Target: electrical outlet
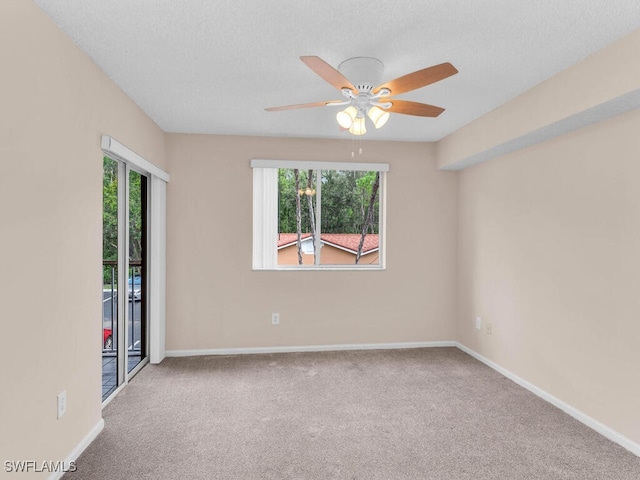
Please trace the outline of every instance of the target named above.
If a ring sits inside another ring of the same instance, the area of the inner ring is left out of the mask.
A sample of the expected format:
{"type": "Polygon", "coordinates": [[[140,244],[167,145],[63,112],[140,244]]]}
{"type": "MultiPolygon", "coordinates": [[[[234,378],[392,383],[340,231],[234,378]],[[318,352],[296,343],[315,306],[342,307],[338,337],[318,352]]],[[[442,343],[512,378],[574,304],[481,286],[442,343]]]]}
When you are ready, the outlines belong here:
{"type": "Polygon", "coordinates": [[[66,390],[63,391],[57,395],[57,416],[58,420],[60,418],[66,413],[67,405],[66,390]]]}
{"type": "Polygon", "coordinates": [[[482,322],[481,317],[477,316],[475,319],[475,326],[477,330],[481,330],[481,328],[482,322]]]}
{"type": "Polygon", "coordinates": [[[487,322],[485,328],[487,336],[488,335],[492,335],[492,324],[489,322],[487,322]]]}
{"type": "Polygon", "coordinates": [[[274,325],[278,325],[280,320],[279,313],[272,313],[272,324],[274,325]]]}

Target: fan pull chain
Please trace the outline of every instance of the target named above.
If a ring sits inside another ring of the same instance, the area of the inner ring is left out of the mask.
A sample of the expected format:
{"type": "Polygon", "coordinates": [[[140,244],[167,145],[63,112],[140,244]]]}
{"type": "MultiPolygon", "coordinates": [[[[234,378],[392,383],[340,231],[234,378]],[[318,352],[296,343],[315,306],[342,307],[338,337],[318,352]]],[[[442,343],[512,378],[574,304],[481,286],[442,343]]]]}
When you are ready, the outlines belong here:
{"type": "MultiPolygon", "coordinates": [[[[352,142],[351,149],[351,158],[355,158],[355,147],[356,139],[354,135],[351,135],[351,144],[352,142]]],[[[363,155],[362,138],[360,137],[357,139],[358,143],[358,156],[363,155]]]]}
{"type": "MultiPolygon", "coordinates": [[[[362,146],[359,146],[358,151],[358,155],[362,155],[363,154],[363,150],[362,146]]],[[[352,145],[351,158],[355,158],[355,147],[354,149],[352,145]]]]}

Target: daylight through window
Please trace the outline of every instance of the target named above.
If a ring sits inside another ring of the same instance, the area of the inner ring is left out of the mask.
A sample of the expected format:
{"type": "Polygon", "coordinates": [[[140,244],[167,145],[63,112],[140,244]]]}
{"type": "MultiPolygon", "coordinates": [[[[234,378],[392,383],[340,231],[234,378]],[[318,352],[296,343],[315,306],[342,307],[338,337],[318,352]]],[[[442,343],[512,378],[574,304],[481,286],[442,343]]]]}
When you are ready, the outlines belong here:
{"type": "Polygon", "coordinates": [[[253,160],[251,164],[254,170],[254,230],[253,269],[320,269],[324,268],[357,269],[384,269],[384,206],[387,164],[373,164],[253,160]]]}

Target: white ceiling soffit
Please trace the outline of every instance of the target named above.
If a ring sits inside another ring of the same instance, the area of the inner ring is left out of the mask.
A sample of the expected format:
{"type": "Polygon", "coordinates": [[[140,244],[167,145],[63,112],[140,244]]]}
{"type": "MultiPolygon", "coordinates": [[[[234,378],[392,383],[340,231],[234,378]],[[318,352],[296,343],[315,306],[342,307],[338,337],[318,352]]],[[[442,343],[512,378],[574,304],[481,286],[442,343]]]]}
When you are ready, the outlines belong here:
{"type": "Polygon", "coordinates": [[[367,140],[436,141],[640,27],[640,0],[557,0],[553,1],[497,0],[434,0],[346,2],[335,0],[312,1],[296,0],[269,1],[241,0],[213,1],[196,0],[34,0],[101,67],[111,79],[166,132],[351,139],[351,134],[340,130],[334,117],[340,107],[322,107],[265,113],[267,107],[340,99],[344,97],[298,59],[303,55],[317,55],[335,68],[344,60],[358,56],[373,56],[384,62],[383,82],[441,62],[451,62],[460,72],[438,83],[398,96],[403,99],[436,105],[447,109],[437,119],[392,114],[387,124],[377,131],[368,123],[367,140]]]}

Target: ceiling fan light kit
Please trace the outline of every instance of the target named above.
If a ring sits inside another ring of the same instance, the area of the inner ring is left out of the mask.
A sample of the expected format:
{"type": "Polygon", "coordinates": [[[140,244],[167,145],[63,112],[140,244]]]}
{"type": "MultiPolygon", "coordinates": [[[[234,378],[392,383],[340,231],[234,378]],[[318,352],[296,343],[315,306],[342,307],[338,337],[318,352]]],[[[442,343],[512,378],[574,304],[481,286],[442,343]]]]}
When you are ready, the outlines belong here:
{"type": "Polygon", "coordinates": [[[349,129],[352,125],[358,113],[357,109],[351,105],[344,110],[337,113],[336,116],[339,125],[344,129],[349,129]]]}
{"type": "Polygon", "coordinates": [[[359,135],[363,135],[366,133],[366,129],[365,120],[364,116],[359,116],[354,119],[354,120],[349,130],[351,134],[359,136],[359,135]]]}
{"type": "Polygon", "coordinates": [[[368,116],[373,123],[376,128],[380,128],[388,121],[390,114],[389,112],[382,109],[375,105],[370,107],[367,113],[368,116]]]}
{"type": "Polygon", "coordinates": [[[336,118],[339,126],[354,135],[362,135],[366,133],[365,117],[367,115],[377,129],[381,127],[389,120],[390,112],[423,117],[437,117],[445,110],[441,107],[393,98],[389,95],[397,95],[426,86],[458,73],[457,69],[449,63],[444,63],[420,70],[379,85],[385,65],[380,60],[370,57],[357,57],[346,60],[335,69],[317,56],[301,56],[301,60],[318,75],[341,92],[347,101],[336,100],[267,108],[266,111],[275,111],[323,106],[334,106],[349,105],[345,109],[337,113],[336,118]]]}

